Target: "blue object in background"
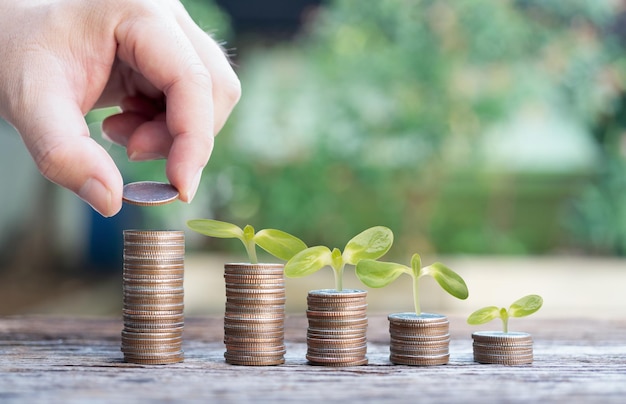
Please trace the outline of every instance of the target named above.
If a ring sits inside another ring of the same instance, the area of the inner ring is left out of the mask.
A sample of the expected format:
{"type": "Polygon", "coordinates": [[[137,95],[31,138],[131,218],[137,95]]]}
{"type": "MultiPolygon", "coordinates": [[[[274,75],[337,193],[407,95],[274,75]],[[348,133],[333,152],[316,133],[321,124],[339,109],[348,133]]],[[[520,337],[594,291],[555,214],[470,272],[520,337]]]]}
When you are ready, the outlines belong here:
{"type": "Polygon", "coordinates": [[[86,258],[86,270],[93,274],[109,274],[121,272],[123,261],[123,231],[127,229],[133,229],[140,228],[143,222],[140,207],[137,206],[124,204],[120,212],[116,215],[109,218],[105,218],[89,207],[85,205],[90,211],[90,228],[88,236],[88,240],[86,258]]]}

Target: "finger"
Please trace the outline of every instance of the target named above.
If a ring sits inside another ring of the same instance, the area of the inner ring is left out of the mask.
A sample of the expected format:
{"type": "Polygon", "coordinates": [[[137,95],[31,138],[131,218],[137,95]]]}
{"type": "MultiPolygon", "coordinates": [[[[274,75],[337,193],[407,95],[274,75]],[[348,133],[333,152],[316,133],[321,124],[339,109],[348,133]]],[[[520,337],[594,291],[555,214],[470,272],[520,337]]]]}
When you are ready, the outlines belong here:
{"type": "Polygon", "coordinates": [[[119,144],[126,147],[128,156],[131,161],[141,161],[167,158],[173,142],[173,139],[167,127],[164,114],[155,115],[152,120],[148,120],[142,115],[132,112],[124,112],[106,118],[102,124],[104,137],[115,143],[119,144]]]}
{"type": "Polygon", "coordinates": [[[143,124],[137,128],[129,139],[127,151],[130,161],[141,161],[168,158],[173,143],[173,139],[170,134],[165,121],[150,121],[143,124]]]}
{"type": "Polygon", "coordinates": [[[148,120],[144,114],[133,112],[125,112],[113,115],[112,115],[104,119],[102,123],[102,133],[103,137],[114,143],[118,144],[124,147],[128,145],[130,136],[134,133],[136,129],[148,120]]]}
{"type": "Polygon", "coordinates": [[[129,96],[122,99],[120,107],[125,112],[133,112],[141,114],[147,118],[151,118],[163,112],[165,108],[165,101],[145,97],[143,96],[129,96]]]}
{"type": "MultiPolygon", "coordinates": [[[[120,145],[124,147],[128,147],[130,138],[141,125],[151,120],[165,120],[163,113],[165,106],[163,102],[159,100],[151,99],[141,96],[130,96],[123,99],[120,106],[123,112],[109,116],[103,120],[102,125],[103,136],[112,142],[120,145]]],[[[158,149],[158,146],[153,147],[146,145],[144,150],[140,149],[128,150],[128,155],[144,152],[148,153],[153,149],[158,149]]],[[[168,131],[169,144],[171,144],[171,136],[168,131]]],[[[166,156],[167,152],[160,154],[166,156]]],[[[163,141],[157,141],[159,145],[163,141]]]]}
{"type": "Polygon", "coordinates": [[[42,89],[40,99],[33,99],[35,106],[25,108],[32,118],[26,123],[18,124],[17,128],[20,132],[41,173],[50,180],[71,190],[105,217],[113,216],[121,209],[123,180],[112,159],[103,148],[91,139],[81,111],[73,101],[58,96],[59,92],[42,89]]]}
{"type": "Polygon", "coordinates": [[[211,78],[189,41],[171,17],[152,15],[133,18],[131,23],[123,23],[116,29],[116,36],[119,44],[118,56],[142,74],[157,88],[165,94],[167,102],[167,127],[173,139],[172,147],[169,152],[166,172],[170,181],[179,191],[181,200],[189,202],[195,193],[202,168],[206,165],[213,147],[213,104],[211,84],[211,78]]]}
{"type": "Polygon", "coordinates": [[[241,90],[240,83],[224,50],[210,35],[205,32],[194,22],[186,11],[182,7],[178,7],[176,14],[179,23],[185,34],[190,40],[203,63],[209,71],[211,76],[212,81],[214,110],[214,134],[216,134],[221,130],[241,95],[241,90]]]}

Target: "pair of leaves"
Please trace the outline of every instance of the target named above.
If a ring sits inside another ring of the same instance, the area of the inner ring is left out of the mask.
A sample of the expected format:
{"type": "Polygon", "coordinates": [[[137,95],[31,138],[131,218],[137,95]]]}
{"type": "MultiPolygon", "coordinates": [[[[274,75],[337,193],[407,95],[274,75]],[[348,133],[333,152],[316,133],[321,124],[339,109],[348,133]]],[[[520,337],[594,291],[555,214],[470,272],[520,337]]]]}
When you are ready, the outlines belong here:
{"type": "Polygon", "coordinates": [[[236,238],[242,241],[247,251],[251,263],[257,263],[255,247],[257,245],[272,255],[282,260],[287,261],[295,255],[307,247],[305,243],[298,238],[283,231],[272,229],[265,229],[255,233],[254,228],[247,224],[243,229],[231,223],[208,219],[196,219],[187,221],[187,226],[192,230],[211,237],[222,238],[236,238]]]}
{"type": "Polygon", "coordinates": [[[359,278],[365,285],[376,288],[384,287],[397,279],[400,275],[405,274],[412,276],[415,279],[428,275],[433,277],[444,290],[453,296],[460,299],[466,299],[468,296],[468,289],[463,279],[455,272],[441,263],[437,262],[425,267],[421,267],[421,259],[419,254],[413,254],[411,261],[411,267],[396,263],[388,262],[381,262],[367,259],[359,262],[356,269],[356,273],[359,278]]]}
{"type": "Polygon", "coordinates": [[[384,255],[390,248],[393,243],[393,234],[389,228],[382,226],[375,226],[360,233],[350,240],[346,245],[342,253],[339,249],[335,248],[331,251],[327,246],[319,246],[311,247],[300,252],[291,258],[285,266],[285,275],[294,278],[307,276],[317,271],[326,266],[330,266],[337,272],[341,272],[346,264],[355,265],[363,259],[376,259],[384,255]]]}
{"type": "Polygon", "coordinates": [[[416,314],[421,314],[418,292],[418,280],[423,276],[429,275],[433,277],[437,282],[446,292],[455,297],[461,299],[466,299],[469,294],[468,289],[463,279],[455,272],[441,263],[437,262],[425,267],[421,267],[421,258],[417,253],[412,256],[411,263],[411,267],[396,263],[390,262],[383,262],[367,259],[361,261],[357,264],[356,271],[357,277],[366,285],[370,287],[377,288],[383,287],[389,284],[398,278],[401,274],[407,274],[413,278],[413,294],[416,314]]]}
{"type": "Polygon", "coordinates": [[[512,303],[508,310],[504,308],[500,308],[496,306],[488,306],[475,311],[468,317],[467,322],[472,325],[478,325],[486,323],[498,318],[502,319],[503,323],[504,332],[508,332],[508,317],[524,317],[533,314],[541,308],[544,300],[539,295],[531,294],[521,298],[512,303]]]}

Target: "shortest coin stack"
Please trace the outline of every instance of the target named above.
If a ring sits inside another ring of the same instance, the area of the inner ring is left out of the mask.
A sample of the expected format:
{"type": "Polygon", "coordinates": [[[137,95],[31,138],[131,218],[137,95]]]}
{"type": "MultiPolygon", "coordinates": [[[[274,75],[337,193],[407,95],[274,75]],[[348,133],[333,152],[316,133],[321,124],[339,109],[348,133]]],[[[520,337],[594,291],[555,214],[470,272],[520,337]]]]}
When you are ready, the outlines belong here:
{"type": "Polygon", "coordinates": [[[449,359],[449,344],[450,340],[449,327],[449,322],[446,316],[428,313],[417,314],[410,312],[405,313],[396,313],[388,316],[390,327],[390,361],[395,364],[402,365],[424,366],[448,364],[449,359]]]}
{"type": "Polygon", "coordinates": [[[483,331],[472,333],[474,358],[476,362],[489,364],[518,365],[531,364],[533,361],[533,342],[530,334],[521,332],[510,332],[483,331]]]}
{"type": "Polygon", "coordinates": [[[285,351],[284,338],[285,301],[286,297],[282,264],[225,264],[226,304],[224,323],[224,341],[226,348],[224,355],[226,363],[236,365],[259,366],[267,366],[283,364],[285,351]]]}
{"type": "Polygon", "coordinates": [[[367,292],[362,290],[350,290],[338,291],[326,289],[310,291],[307,298],[308,305],[307,316],[308,320],[307,339],[307,352],[306,357],[310,364],[314,365],[335,366],[353,366],[366,365],[368,361],[366,356],[367,350],[367,344],[366,335],[368,323],[366,311],[367,307],[366,298],[367,292]]]}
{"type": "Polygon", "coordinates": [[[142,364],[169,364],[183,361],[182,338],[184,319],[184,296],[183,285],[184,263],[184,233],[180,231],[150,231],[124,230],[123,299],[123,318],[124,324],[121,349],[126,362],[142,364]]]}

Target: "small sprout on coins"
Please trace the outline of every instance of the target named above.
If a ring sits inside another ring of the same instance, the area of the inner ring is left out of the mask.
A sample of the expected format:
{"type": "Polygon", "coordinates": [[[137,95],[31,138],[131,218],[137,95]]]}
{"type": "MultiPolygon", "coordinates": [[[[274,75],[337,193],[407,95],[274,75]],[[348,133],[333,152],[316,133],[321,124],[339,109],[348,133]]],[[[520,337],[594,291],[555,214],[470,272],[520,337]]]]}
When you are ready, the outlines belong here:
{"type": "Polygon", "coordinates": [[[265,229],[255,233],[254,229],[251,225],[247,225],[242,229],[238,226],[230,223],[208,219],[195,219],[187,221],[187,226],[192,230],[211,237],[220,238],[237,238],[244,244],[249,260],[250,264],[257,264],[258,260],[256,250],[257,245],[275,257],[285,261],[287,261],[299,252],[307,248],[306,244],[298,238],[283,231],[272,229],[265,229]]]}
{"type": "Polygon", "coordinates": [[[411,263],[411,267],[400,264],[389,262],[383,262],[366,259],[359,262],[356,267],[356,272],[357,276],[365,285],[375,288],[380,288],[389,284],[403,274],[407,274],[411,276],[413,280],[413,293],[415,312],[419,317],[421,311],[419,297],[419,279],[424,276],[429,275],[433,277],[444,290],[454,297],[461,299],[466,299],[469,295],[467,286],[464,281],[458,274],[441,263],[437,262],[425,267],[421,267],[421,258],[417,253],[412,256],[411,263]]]}
{"type": "Polygon", "coordinates": [[[327,246],[319,246],[311,247],[300,252],[288,261],[285,266],[285,276],[294,278],[307,276],[317,271],[326,266],[330,266],[334,272],[336,291],[341,292],[343,289],[343,272],[346,264],[357,265],[362,259],[377,259],[384,255],[390,248],[393,242],[393,233],[389,228],[382,226],[376,226],[365,230],[354,237],[347,243],[342,253],[339,249],[335,248],[331,251],[327,246]]]}
{"type": "Polygon", "coordinates": [[[499,308],[495,306],[484,307],[472,313],[467,319],[467,323],[473,325],[478,325],[487,323],[496,318],[500,318],[502,321],[504,333],[508,333],[508,321],[510,317],[524,317],[534,313],[542,307],[543,299],[538,295],[531,294],[521,298],[511,304],[508,310],[504,308],[499,308]]]}

